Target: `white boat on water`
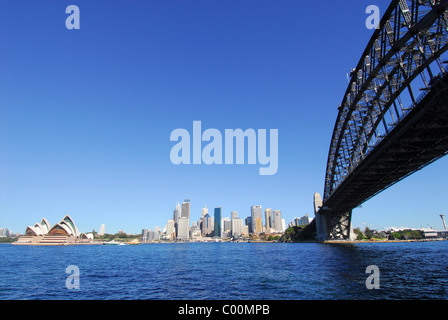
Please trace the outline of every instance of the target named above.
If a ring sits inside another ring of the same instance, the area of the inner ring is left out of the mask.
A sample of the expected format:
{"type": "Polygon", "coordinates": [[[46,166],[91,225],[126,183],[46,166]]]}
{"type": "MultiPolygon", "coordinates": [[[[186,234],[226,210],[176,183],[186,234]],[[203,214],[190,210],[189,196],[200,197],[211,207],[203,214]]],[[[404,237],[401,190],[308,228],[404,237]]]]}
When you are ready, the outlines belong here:
{"type": "Polygon", "coordinates": [[[104,242],[103,245],[126,245],[125,243],[121,242],[117,242],[114,240],[110,240],[112,241],[104,242]]]}

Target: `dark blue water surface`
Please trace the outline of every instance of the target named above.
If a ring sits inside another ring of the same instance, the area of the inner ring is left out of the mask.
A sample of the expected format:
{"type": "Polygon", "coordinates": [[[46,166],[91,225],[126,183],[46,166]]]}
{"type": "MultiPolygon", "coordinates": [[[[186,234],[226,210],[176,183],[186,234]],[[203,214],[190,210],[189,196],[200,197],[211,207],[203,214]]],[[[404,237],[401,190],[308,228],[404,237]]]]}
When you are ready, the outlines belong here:
{"type": "Polygon", "coordinates": [[[109,246],[97,245],[75,246],[16,246],[9,244],[0,244],[0,299],[184,299],[195,300],[199,299],[292,300],[317,299],[448,299],[448,241],[436,242],[341,244],[300,243],[294,244],[270,243],[225,243],[145,244],[134,246],[109,246]],[[366,268],[370,265],[377,265],[380,271],[380,289],[367,290],[366,285],[366,268]],[[80,289],[66,289],[66,268],[69,264],[78,266],[80,273],[80,289]]]}

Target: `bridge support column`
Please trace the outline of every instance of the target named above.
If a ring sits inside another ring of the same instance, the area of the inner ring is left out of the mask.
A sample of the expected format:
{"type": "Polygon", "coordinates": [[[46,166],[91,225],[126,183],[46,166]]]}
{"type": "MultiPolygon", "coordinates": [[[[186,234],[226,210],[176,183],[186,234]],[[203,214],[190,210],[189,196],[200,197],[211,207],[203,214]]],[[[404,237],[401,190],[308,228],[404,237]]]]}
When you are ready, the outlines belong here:
{"type": "Polygon", "coordinates": [[[352,210],[342,213],[331,212],[331,209],[322,208],[323,202],[319,193],[315,193],[314,198],[314,206],[315,212],[317,241],[339,240],[343,240],[352,241],[356,239],[356,235],[354,234],[351,222],[352,210]]]}

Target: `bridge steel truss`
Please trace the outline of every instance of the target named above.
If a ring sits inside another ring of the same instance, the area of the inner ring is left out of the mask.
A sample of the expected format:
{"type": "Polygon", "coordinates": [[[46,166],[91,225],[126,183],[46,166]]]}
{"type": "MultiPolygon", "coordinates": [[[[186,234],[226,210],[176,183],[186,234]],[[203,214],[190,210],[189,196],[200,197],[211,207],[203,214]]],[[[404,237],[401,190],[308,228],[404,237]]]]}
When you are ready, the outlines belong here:
{"type": "Polygon", "coordinates": [[[446,124],[446,110],[435,115],[437,105],[441,107],[442,103],[434,103],[434,99],[439,102],[448,95],[445,87],[447,73],[443,54],[448,50],[448,0],[394,0],[385,13],[367,46],[356,68],[352,70],[350,83],[342,100],[333,133],[328,157],[324,191],[323,203],[316,213],[319,217],[318,221],[325,221],[325,234],[318,235],[319,240],[348,239],[353,237],[351,226],[351,215],[352,209],[417,170],[446,154],[445,145],[440,148],[440,152],[426,153],[425,156],[411,164],[410,158],[398,152],[405,147],[407,142],[418,154],[422,153],[422,149],[411,144],[418,142],[422,145],[426,140],[425,150],[432,148],[438,151],[436,142],[443,138],[439,132],[433,140],[413,134],[418,132],[415,127],[438,119],[446,124]],[[423,115],[418,116],[419,109],[423,105],[433,107],[433,117],[425,122],[423,115]],[[405,169],[396,170],[397,166],[389,161],[399,161],[409,163],[405,169]],[[393,148],[396,153],[392,154],[390,147],[392,138],[401,143],[393,148]],[[403,128],[408,129],[407,134],[403,136],[403,128]],[[377,173],[382,170],[382,176],[378,178],[377,173]],[[389,153],[388,164],[385,157],[389,153]],[[379,148],[383,153],[378,156],[379,148]],[[370,170],[370,176],[365,173],[370,170]]]}

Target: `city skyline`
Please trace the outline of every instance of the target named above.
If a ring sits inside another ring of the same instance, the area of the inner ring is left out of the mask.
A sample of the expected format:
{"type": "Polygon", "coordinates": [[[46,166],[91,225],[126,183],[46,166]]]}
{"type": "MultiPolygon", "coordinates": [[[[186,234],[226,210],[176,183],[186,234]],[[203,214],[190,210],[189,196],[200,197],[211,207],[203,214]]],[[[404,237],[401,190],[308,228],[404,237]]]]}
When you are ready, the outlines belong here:
{"type": "MultiPolygon", "coordinates": [[[[250,206],[255,203],[265,208],[280,208],[286,222],[306,214],[313,218],[313,196],[315,192],[323,193],[328,152],[339,105],[348,84],[346,76],[357,63],[374,31],[365,27],[367,1],[349,1],[345,6],[330,1],[323,12],[320,3],[309,3],[307,10],[294,1],[281,3],[251,1],[206,3],[194,0],[187,3],[139,2],[134,4],[80,1],[76,4],[80,7],[82,24],[80,30],[67,30],[65,7],[56,4],[26,3],[26,11],[21,1],[1,2],[0,7],[2,29],[1,44],[8,49],[1,53],[0,96],[0,226],[16,232],[23,232],[29,222],[44,216],[55,222],[65,213],[75,217],[80,230],[98,230],[105,223],[108,232],[114,233],[121,229],[133,234],[146,227],[164,226],[168,217],[172,217],[174,199],[191,198],[190,220],[197,220],[205,203],[209,208],[222,207],[224,217],[236,210],[243,219],[250,215],[250,206]],[[176,143],[169,140],[172,130],[183,128],[192,133],[194,121],[201,121],[202,130],[214,128],[223,133],[227,129],[278,130],[278,169],[275,175],[259,176],[259,165],[174,165],[170,159],[170,150],[176,143]],[[118,23],[104,23],[103,7],[108,7],[107,18],[118,23]],[[335,48],[332,59],[338,63],[330,63],[328,48],[335,48]],[[357,40],[342,42],[337,33],[357,40]],[[326,35],[326,41],[315,41],[322,35],[326,35]]],[[[443,228],[439,215],[446,213],[445,187],[448,176],[448,158],[444,157],[371,199],[353,211],[353,227],[368,226],[379,230],[392,226],[443,228]]],[[[375,4],[383,14],[391,1],[378,0],[375,4]]]]}

